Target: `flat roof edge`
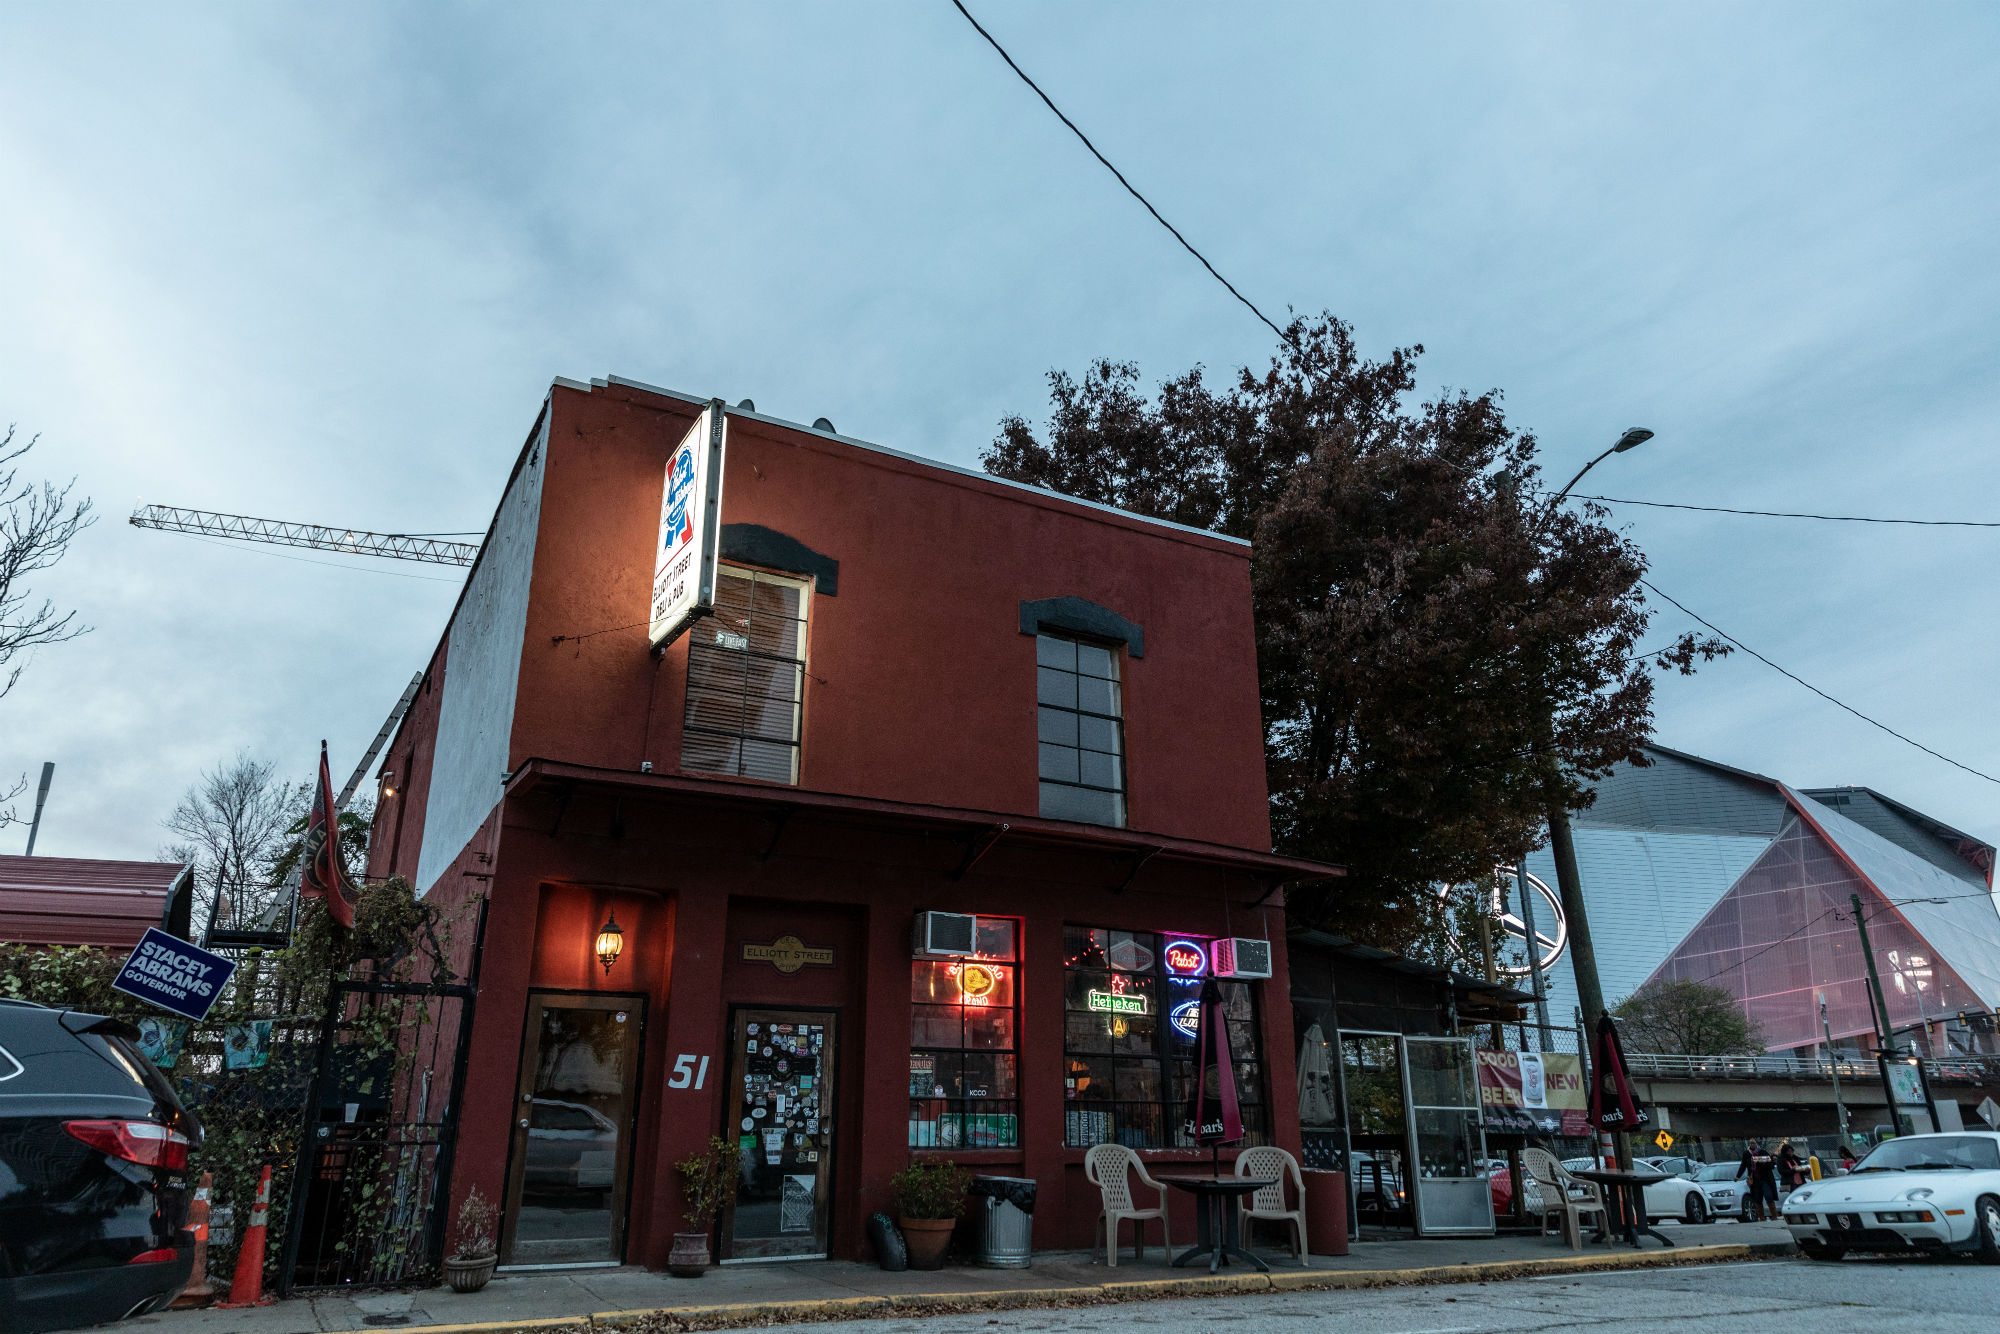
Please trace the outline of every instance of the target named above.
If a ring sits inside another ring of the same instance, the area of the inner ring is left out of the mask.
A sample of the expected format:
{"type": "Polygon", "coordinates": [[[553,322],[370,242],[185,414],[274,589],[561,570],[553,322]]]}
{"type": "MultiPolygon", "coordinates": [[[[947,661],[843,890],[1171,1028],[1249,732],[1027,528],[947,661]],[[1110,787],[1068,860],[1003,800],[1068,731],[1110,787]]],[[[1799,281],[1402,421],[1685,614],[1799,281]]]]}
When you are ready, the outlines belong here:
{"type": "MultiPolygon", "coordinates": [[[[856,437],[826,431],[759,412],[728,406],[727,413],[751,420],[833,440],[851,446],[928,467],[1035,494],[1147,524],[1247,548],[1253,545],[1249,540],[1146,515],[958,465],[901,450],[856,437]]],[[[553,383],[587,392],[594,386],[631,388],[704,407],[710,399],[616,375],[608,375],[601,379],[593,378],[589,387],[558,376],[553,383]]]]}

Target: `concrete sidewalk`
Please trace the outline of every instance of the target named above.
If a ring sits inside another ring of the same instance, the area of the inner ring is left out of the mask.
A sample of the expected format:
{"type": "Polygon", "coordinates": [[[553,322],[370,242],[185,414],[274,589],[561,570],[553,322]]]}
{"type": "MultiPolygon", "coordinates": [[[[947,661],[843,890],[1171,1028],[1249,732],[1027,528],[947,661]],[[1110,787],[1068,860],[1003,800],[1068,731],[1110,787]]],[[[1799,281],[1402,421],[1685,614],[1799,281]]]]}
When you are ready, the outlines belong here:
{"type": "Polygon", "coordinates": [[[460,1295],[442,1287],[411,1291],[314,1294],[253,1310],[173,1311],[121,1323],[116,1329],[148,1328],[149,1334],[291,1334],[378,1329],[479,1329],[484,1334],[517,1330],[602,1329],[682,1330],[890,1314],[909,1316],[985,1307],[1088,1304],[1205,1293],[1481,1281],[1568,1270],[1726,1261],[1790,1253],[1791,1243],[1783,1225],[1725,1223],[1665,1228],[1677,1247],[1588,1246],[1573,1253],[1555,1237],[1363,1241],[1346,1258],[1315,1257],[1303,1268],[1280,1252],[1258,1252],[1272,1268],[1268,1276],[1236,1266],[1210,1278],[1204,1266],[1170,1270],[1156,1246],[1142,1265],[1127,1258],[1111,1269],[1081,1252],[1037,1253],[1031,1270],[952,1269],[892,1274],[866,1263],[821,1261],[716,1267],[699,1280],[680,1280],[634,1267],[499,1274],[480,1294],[460,1295]]]}

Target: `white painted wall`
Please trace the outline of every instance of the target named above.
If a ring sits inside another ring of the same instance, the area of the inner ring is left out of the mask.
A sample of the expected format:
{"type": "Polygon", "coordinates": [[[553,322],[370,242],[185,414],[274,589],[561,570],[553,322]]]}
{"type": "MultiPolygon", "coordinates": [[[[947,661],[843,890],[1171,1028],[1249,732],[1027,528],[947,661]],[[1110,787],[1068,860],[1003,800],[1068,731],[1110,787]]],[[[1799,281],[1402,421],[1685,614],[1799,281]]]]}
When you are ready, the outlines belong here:
{"type": "Polygon", "coordinates": [[[547,416],[545,411],[538,438],[501,502],[491,533],[449,629],[442,700],[416,882],[418,894],[426,893],[466,846],[500,799],[515,709],[546,456],[547,416]]]}

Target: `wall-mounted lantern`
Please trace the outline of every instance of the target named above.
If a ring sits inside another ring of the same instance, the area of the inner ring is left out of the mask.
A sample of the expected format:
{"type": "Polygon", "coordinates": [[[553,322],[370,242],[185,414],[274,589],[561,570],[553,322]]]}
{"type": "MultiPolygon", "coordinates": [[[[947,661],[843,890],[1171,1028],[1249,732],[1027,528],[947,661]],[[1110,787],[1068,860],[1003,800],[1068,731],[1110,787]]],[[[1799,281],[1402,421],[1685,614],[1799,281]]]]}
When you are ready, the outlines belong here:
{"type": "Polygon", "coordinates": [[[615,910],[596,934],[595,947],[596,954],[607,975],[619,957],[624,946],[624,930],[615,922],[615,910]]]}

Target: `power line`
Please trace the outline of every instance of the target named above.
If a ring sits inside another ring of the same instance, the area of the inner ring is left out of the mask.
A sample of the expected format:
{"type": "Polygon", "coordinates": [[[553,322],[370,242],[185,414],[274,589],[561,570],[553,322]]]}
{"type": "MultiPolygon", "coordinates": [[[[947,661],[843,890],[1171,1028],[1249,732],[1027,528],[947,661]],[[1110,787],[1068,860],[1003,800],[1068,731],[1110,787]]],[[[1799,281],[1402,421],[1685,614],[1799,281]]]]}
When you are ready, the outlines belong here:
{"type": "Polygon", "coordinates": [[[1901,733],[1827,693],[1784,668],[1700,616],[1647,581],[1641,578],[1641,585],[1724,640],[1827,701],[1876,728],[1936,758],[1999,786],[2000,779],[1956,760],[1901,733]]]}
{"type": "Polygon", "coordinates": [[[1146,210],[1233,296],[1285,342],[1291,341],[1284,332],[1253,303],[1237,289],[1175,228],[1160,213],[1097,148],[1088,137],[1021,68],[995,38],[970,14],[962,0],[952,0],[953,5],[1017,75],[1085,146],[1091,153],[1146,210]]]}
{"type": "MultiPolygon", "coordinates": [[[[1758,517],[1769,517],[1888,525],[1933,526],[1988,529],[2000,527],[2000,522],[1982,521],[1943,520],[1770,511],[1652,501],[1589,495],[1576,495],[1571,498],[1612,504],[1758,517]]],[[[1553,494],[1542,490],[1539,494],[1553,494]]]]}

